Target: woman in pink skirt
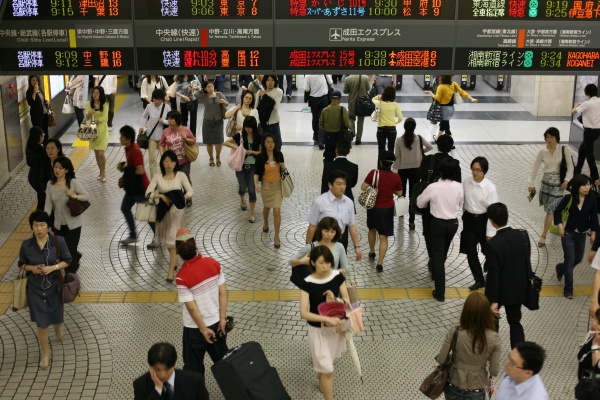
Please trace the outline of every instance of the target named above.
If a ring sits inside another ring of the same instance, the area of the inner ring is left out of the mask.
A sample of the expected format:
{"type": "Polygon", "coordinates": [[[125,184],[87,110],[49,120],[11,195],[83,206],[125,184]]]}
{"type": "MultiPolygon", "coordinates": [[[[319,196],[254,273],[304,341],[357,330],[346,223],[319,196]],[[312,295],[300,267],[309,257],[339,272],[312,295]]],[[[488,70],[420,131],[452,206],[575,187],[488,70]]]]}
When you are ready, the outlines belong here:
{"type": "Polygon", "coordinates": [[[335,317],[322,316],[318,314],[318,305],[327,301],[337,301],[350,304],[344,276],[337,270],[332,270],[334,259],[333,255],[327,246],[315,246],[310,254],[310,261],[309,268],[312,274],[306,277],[301,287],[300,312],[302,319],[308,320],[308,333],[309,345],[314,368],[317,373],[320,388],[325,400],[333,400],[333,363],[346,349],[346,341],[344,332],[328,334],[321,329],[324,322],[327,326],[337,327],[341,325],[341,320],[335,317]]]}

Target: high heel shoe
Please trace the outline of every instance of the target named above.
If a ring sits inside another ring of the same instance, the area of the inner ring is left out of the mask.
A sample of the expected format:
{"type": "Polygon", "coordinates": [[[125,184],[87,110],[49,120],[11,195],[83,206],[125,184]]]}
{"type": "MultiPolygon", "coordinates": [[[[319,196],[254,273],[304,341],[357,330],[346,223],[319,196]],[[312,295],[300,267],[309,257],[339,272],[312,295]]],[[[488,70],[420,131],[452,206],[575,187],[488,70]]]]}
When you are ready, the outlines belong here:
{"type": "Polygon", "coordinates": [[[248,207],[247,206],[246,204],[242,205],[241,203],[240,206],[240,207],[242,211],[246,211],[248,207]]]}
{"type": "Polygon", "coordinates": [[[279,249],[280,249],[281,245],[282,244],[274,244],[274,248],[279,249]]]}
{"type": "Polygon", "coordinates": [[[44,370],[48,368],[49,364],[50,357],[50,353],[46,356],[42,356],[41,360],[39,364],[40,369],[44,370]]]}
{"type": "Polygon", "coordinates": [[[268,233],[269,232],[269,228],[263,228],[262,231],[264,233],[268,233]]]}

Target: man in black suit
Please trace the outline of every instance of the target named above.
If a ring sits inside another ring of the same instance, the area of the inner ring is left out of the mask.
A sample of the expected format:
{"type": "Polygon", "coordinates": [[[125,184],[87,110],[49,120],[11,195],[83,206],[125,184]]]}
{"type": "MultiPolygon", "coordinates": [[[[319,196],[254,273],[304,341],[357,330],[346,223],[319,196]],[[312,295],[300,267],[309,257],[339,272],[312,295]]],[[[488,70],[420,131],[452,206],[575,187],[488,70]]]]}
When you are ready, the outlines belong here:
{"type": "Polygon", "coordinates": [[[508,226],[508,213],[506,205],[502,203],[494,203],[487,208],[487,215],[492,225],[497,231],[496,235],[487,242],[486,255],[486,263],[488,271],[486,282],[485,293],[491,304],[492,313],[500,319],[499,307],[505,307],[507,321],[510,328],[510,337],[511,349],[519,343],[525,340],[524,330],[521,324],[521,305],[526,299],[528,276],[531,269],[530,255],[531,251],[529,237],[526,231],[514,229],[508,226]]]}
{"type": "Polygon", "coordinates": [[[345,141],[339,141],[336,146],[336,158],[331,162],[324,165],[322,179],[321,194],[325,193],[329,191],[328,178],[330,173],[335,170],[343,171],[346,175],[346,189],[344,194],[354,202],[354,199],[352,189],[356,186],[358,179],[358,165],[349,161],[347,157],[350,152],[351,146],[350,142],[343,140],[345,141]]]}
{"type": "Polygon", "coordinates": [[[163,342],[154,344],[148,352],[149,371],[134,381],[134,400],[209,400],[209,395],[204,382],[204,377],[200,374],[193,372],[176,369],[174,368],[177,358],[176,350],[172,344],[163,342]]]}

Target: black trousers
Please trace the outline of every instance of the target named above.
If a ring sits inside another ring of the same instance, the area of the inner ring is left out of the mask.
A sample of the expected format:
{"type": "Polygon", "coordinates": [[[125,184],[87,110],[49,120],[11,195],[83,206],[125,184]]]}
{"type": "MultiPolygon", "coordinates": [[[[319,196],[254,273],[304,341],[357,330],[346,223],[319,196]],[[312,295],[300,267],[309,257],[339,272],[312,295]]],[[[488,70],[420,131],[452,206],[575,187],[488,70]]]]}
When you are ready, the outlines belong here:
{"type": "Polygon", "coordinates": [[[467,259],[472,274],[476,283],[484,282],[483,270],[478,256],[477,245],[480,244],[483,253],[484,246],[486,242],[486,236],[487,214],[483,214],[475,215],[465,211],[462,218],[463,222],[463,230],[461,234],[461,250],[466,251],[467,259]]]}
{"type": "Polygon", "coordinates": [[[584,134],[583,141],[580,146],[578,152],[578,159],[575,168],[575,174],[581,173],[584,162],[587,161],[590,171],[590,176],[593,182],[599,178],[599,173],[595,162],[594,147],[594,143],[600,136],[600,129],[584,128],[584,134]]]}
{"type": "Polygon", "coordinates": [[[430,229],[430,236],[431,244],[430,244],[433,273],[435,283],[436,297],[441,298],[445,298],[445,269],[444,265],[447,258],[447,253],[454,236],[458,228],[458,219],[444,220],[431,216],[430,229]]]}
{"type": "MultiPolygon", "coordinates": [[[[513,305],[504,305],[503,307],[505,308],[507,321],[509,325],[510,333],[510,341],[511,349],[515,347],[519,343],[525,341],[524,329],[520,321],[522,317],[521,308],[521,304],[515,304],[513,305]]],[[[496,327],[496,331],[499,331],[499,319],[497,318],[495,319],[496,327]]]]}
{"type": "Polygon", "coordinates": [[[60,229],[55,233],[58,235],[63,237],[67,246],[68,250],[72,257],[72,261],[66,269],[66,273],[76,273],[79,267],[79,263],[78,246],[80,240],[81,232],[81,227],[69,229],[67,225],[62,225],[60,229]]]}
{"type": "Polygon", "coordinates": [[[106,94],[105,96],[107,101],[109,105],[108,117],[107,126],[112,127],[114,115],[115,98],[115,94],[106,94]]]}
{"type": "Polygon", "coordinates": [[[318,142],[319,122],[320,116],[322,111],[327,105],[327,95],[319,97],[309,97],[309,105],[311,109],[312,119],[313,141],[318,142]]]}
{"type": "MultiPolygon", "coordinates": [[[[409,169],[402,169],[398,170],[398,175],[399,173],[402,183],[403,193],[408,199],[412,193],[415,183],[419,182],[418,172],[419,168],[411,168],[409,169]]],[[[414,224],[415,218],[415,214],[409,211],[409,223],[414,224]]]]}

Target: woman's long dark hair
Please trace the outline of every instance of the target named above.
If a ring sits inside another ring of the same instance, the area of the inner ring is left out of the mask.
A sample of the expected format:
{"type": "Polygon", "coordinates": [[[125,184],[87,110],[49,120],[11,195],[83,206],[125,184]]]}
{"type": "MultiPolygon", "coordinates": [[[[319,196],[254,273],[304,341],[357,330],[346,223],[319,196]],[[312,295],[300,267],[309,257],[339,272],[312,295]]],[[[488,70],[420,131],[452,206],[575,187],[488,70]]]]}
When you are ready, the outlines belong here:
{"type": "MultiPolygon", "coordinates": [[[[71,180],[75,178],[75,173],[73,165],[69,158],[62,156],[56,158],[53,164],[53,166],[58,163],[65,169],[68,171],[65,176],[67,187],[70,187],[71,180]]],[[[57,180],[56,174],[53,174],[51,180],[51,184],[55,184],[57,180]]]]}
{"type": "Polygon", "coordinates": [[[246,116],[243,122],[243,125],[242,132],[245,133],[245,128],[251,128],[253,137],[258,137],[258,126],[256,118],[252,116],[246,116]]]}
{"type": "Polygon", "coordinates": [[[403,136],[404,143],[405,147],[409,150],[412,150],[412,145],[414,141],[415,136],[416,122],[412,117],[410,117],[405,120],[404,126],[405,132],[403,136]]]}
{"type": "Polygon", "coordinates": [[[479,354],[483,353],[487,346],[487,341],[486,330],[495,331],[495,327],[489,301],[486,296],[478,292],[472,292],[467,298],[463,307],[460,318],[460,327],[468,332],[472,338],[472,351],[479,354]]]}
{"type": "Polygon", "coordinates": [[[164,177],[166,173],[166,170],[163,164],[163,161],[167,158],[168,158],[175,163],[174,171],[174,174],[178,174],[177,173],[180,169],[177,156],[176,153],[171,150],[166,150],[161,157],[159,166],[162,174],[164,177]]]}
{"type": "Polygon", "coordinates": [[[59,139],[55,138],[49,138],[47,142],[45,147],[46,147],[51,143],[55,144],[55,145],[57,148],[58,152],[57,157],[64,157],[63,151],[62,148],[62,144],[59,139]]]}
{"type": "Polygon", "coordinates": [[[591,183],[591,178],[584,174],[576,174],[572,179],[569,184],[570,184],[570,191],[572,198],[575,202],[579,202],[579,190],[583,185],[584,187],[587,183],[591,183]]]}
{"type": "Polygon", "coordinates": [[[45,134],[44,133],[43,131],[40,127],[34,126],[29,130],[29,136],[28,138],[26,147],[29,148],[33,148],[41,145],[40,138],[40,136],[45,134]]]}
{"type": "Polygon", "coordinates": [[[270,138],[275,142],[275,146],[273,152],[273,156],[276,161],[281,159],[282,158],[282,154],[278,148],[277,147],[277,142],[274,136],[275,135],[273,135],[269,133],[265,133],[262,138],[261,149],[261,156],[264,157],[266,163],[268,159],[268,156],[265,144],[266,138],[270,138]]]}
{"type": "Polygon", "coordinates": [[[395,157],[393,153],[385,151],[380,154],[378,158],[378,170],[385,171],[391,171],[392,166],[395,161],[395,157]]]}
{"type": "Polygon", "coordinates": [[[99,93],[100,109],[98,110],[102,111],[105,104],[107,100],[106,101],[106,97],[103,86],[97,86],[93,88],[92,95],[92,99],[90,102],[91,108],[94,109],[95,101],[93,98],[93,91],[97,89],[99,93]]]}

